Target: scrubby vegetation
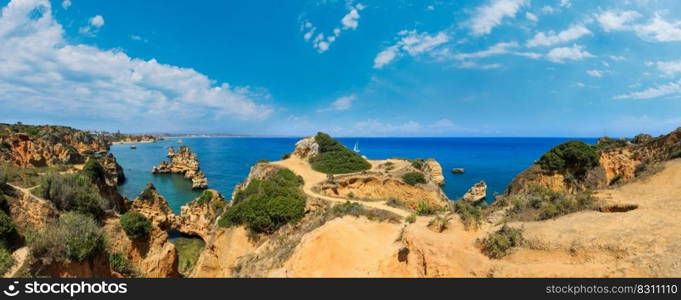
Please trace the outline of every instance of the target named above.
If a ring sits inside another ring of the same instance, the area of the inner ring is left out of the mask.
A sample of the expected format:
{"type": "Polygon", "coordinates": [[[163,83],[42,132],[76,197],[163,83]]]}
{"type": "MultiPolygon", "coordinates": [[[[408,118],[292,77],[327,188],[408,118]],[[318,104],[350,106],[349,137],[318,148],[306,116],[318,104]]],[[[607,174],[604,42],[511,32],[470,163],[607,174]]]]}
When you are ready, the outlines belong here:
{"type": "Polygon", "coordinates": [[[204,204],[209,202],[213,197],[213,195],[212,191],[208,190],[204,190],[197,200],[196,199],[196,204],[199,205],[204,205],[204,204]]]}
{"type": "Polygon", "coordinates": [[[105,243],[104,237],[97,223],[91,216],[74,212],[68,212],[61,215],[58,222],[50,225],[41,231],[34,233],[28,237],[28,244],[32,251],[33,257],[46,265],[55,262],[64,262],[71,260],[80,262],[93,257],[103,252],[105,243]]]}
{"type": "Polygon", "coordinates": [[[49,173],[41,177],[40,183],[40,187],[37,191],[38,195],[54,203],[55,207],[61,211],[76,211],[84,214],[88,214],[98,219],[102,217],[107,203],[99,194],[99,193],[86,176],[81,174],[65,174],[49,173]]]}
{"type": "Polygon", "coordinates": [[[12,267],[15,263],[15,261],[11,254],[8,250],[4,248],[0,248],[0,275],[2,275],[8,272],[12,267]]]}
{"type": "Polygon", "coordinates": [[[136,241],[146,240],[151,232],[151,221],[143,215],[139,213],[133,212],[127,212],[120,217],[120,223],[122,227],[126,234],[131,240],[136,241]]]}
{"type": "Polygon", "coordinates": [[[348,201],[341,204],[336,204],[331,210],[334,216],[339,217],[349,215],[357,217],[362,216],[366,216],[369,220],[378,221],[386,221],[390,222],[397,223],[401,222],[402,218],[394,213],[388,211],[377,209],[369,209],[358,203],[348,201]]]}
{"type": "Polygon", "coordinates": [[[600,137],[598,141],[596,146],[597,146],[599,150],[602,150],[614,148],[619,148],[627,146],[630,143],[625,139],[615,139],[608,137],[600,137]]]}
{"type": "Polygon", "coordinates": [[[0,210],[0,248],[9,249],[15,249],[17,245],[21,238],[16,226],[10,217],[4,211],[0,210]]]}
{"type": "Polygon", "coordinates": [[[122,253],[117,252],[109,255],[109,264],[111,269],[127,277],[140,277],[141,275],[137,269],[133,265],[131,261],[122,253]]]}
{"type": "Polygon", "coordinates": [[[310,159],[310,163],[313,169],[320,172],[328,174],[337,174],[352,173],[367,170],[371,168],[371,164],[360,155],[348,149],[342,144],[325,133],[320,132],[315,136],[315,140],[319,147],[319,154],[310,159]]]}
{"type": "Polygon", "coordinates": [[[225,227],[244,224],[251,230],[257,233],[272,233],[285,224],[298,221],[303,217],[305,205],[305,197],[300,189],[303,179],[287,169],[280,169],[268,179],[261,180],[253,179],[244,190],[238,192],[233,200],[235,204],[226,210],[219,221],[219,225],[225,227]]]}
{"type": "Polygon", "coordinates": [[[466,230],[470,229],[477,228],[480,222],[483,212],[484,207],[465,201],[461,200],[454,202],[452,211],[458,214],[466,230]]]}
{"type": "Polygon", "coordinates": [[[449,215],[437,215],[429,222],[428,227],[432,228],[436,231],[440,233],[444,231],[448,228],[449,228],[449,222],[451,221],[452,217],[449,215]]]}
{"type": "Polygon", "coordinates": [[[481,251],[487,256],[494,259],[498,259],[510,254],[512,250],[523,242],[522,229],[518,229],[505,225],[498,231],[490,234],[481,242],[481,251]]]}
{"type": "Polygon", "coordinates": [[[539,161],[539,165],[545,170],[561,172],[566,171],[573,173],[578,177],[584,176],[586,172],[595,167],[599,164],[599,156],[596,148],[581,141],[568,141],[553,148],[543,155],[539,161]]]}
{"type": "Polygon", "coordinates": [[[19,168],[7,163],[0,162],[0,184],[11,183],[24,188],[29,188],[38,185],[40,182],[41,174],[63,172],[71,167],[64,165],[36,168],[19,168]]]}
{"type": "Polygon", "coordinates": [[[431,215],[435,213],[436,211],[437,210],[433,207],[422,201],[418,202],[416,211],[418,215],[424,216],[425,215],[431,215]]]}
{"type": "Polygon", "coordinates": [[[199,257],[205,246],[205,242],[199,238],[180,237],[180,238],[171,239],[170,241],[174,244],[177,250],[178,254],[178,269],[179,273],[185,276],[189,275],[193,269],[199,257]]]}
{"type": "Polygon", "coordinates": [[[416,220],[416,215],[414,214],[412,214],[410,215],[406,217],[405,216],[405,221],[408,223],[414,223],[416,220]]]}
{"type": "Polygon", "coordinates": [[[578,211],[593,209],[595,205],[595,200],[590,191],[585,191],[575,194],[571,194],[564,192],[553,191],[539,186],[534,186],[527,194],[511,196],[509,200],[511,207],[507,215],[508,220],[529,221],[550,219],[578,211]]]}
{"type": "Polygon", "coordinates": [[[420,172],[411,172],[407,173],[402,176],[402,180],[406,183],[413,186],[417,184],[421,184],[426,183],[426,180],[424,174],[420,172]]]}

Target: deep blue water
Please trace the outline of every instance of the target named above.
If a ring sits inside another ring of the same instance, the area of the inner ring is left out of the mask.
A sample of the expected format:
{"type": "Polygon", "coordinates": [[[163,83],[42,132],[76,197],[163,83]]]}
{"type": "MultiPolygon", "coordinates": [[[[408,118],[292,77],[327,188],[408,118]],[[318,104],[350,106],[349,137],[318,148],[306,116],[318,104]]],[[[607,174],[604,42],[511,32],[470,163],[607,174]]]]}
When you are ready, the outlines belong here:
{"type": "MultiPolygon", "coordinates": [[[[513,178],[529,166],[545,152],[557,144],[575,138],[340,138],[339,140],[351,149],[357,141],[362,153],[370,159],[403,158],[435,158],[442,166],[446,182],[443,188],[450,199],[458,199],[475,183],[484,179],[488,185],[488,199],[492,200],[493,193],[502,193],[513,178]],[[449,171],[453,168],[465,168],[465,174],[453,174],[449,171]]],[[[293,151],[295,142],[300,138],[183,138],[184,145],[189,145],[198,155],[202,169],[208,179],[210,188],[220,191],[225,197],[229,197],[235,185],[243,181],[248,174],[250,167],[260,159],[277,160],[284,154],[293,151]]],[[[201,192],[191,190],[190,182],[179,175],[151,175],[151,168],[166,159],[167,148],[171,145],[177,146],[175,138],[160,142],[136,144],[137,150],[132,150],[128,144],[112,145],[111,151],[124,169],[127,180],[120,188],[122,194],[132,199],[143,190],[146,183],[152,182],[163,196],[166,197],[172,209],[177,212],[182,205],[198,196],[201,192]]],[[[593,144],[597,139],[585,138],[580,140],[593,144]]]]}

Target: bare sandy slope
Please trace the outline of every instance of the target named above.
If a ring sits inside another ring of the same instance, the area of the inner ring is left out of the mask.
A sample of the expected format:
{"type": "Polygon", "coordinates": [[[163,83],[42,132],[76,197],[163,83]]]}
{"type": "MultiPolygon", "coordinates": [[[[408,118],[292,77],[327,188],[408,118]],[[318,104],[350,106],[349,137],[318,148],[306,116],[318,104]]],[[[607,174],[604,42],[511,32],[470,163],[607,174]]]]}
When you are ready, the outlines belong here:
{"type": "MultiPolygon", "coordinates": [[[[494,227],[483,226],[484,230],[470,232],[465,230],[457,216],[453,216],[449,229],[439,233],[428,228],[429,217],[420,217],[415,224],[394,224],[373,222],[362,218],[347,217],[329,222],[306,236],[278,274],[282,276],[305,277],[553,277],[622,277],[650,276],[675,277],[681,276],[681,239],[678,234],[681,227],[681,160],[667,162],[663,171],[650,177],[614,189],[598,191],[596,195],[607,206],[638,207],[626,212],[607,212],[585,211],[546,221],[515,223],[510,225],[524,228],[524,236],[528,241],[514,253],[500,260],[492,260],[481,254],[476,241],[486,236],[494,227]],[[406,255],[398,256],[399,249],[409,249],[406,255]]],[[[295,160],[283,164],[306,178],[306,192],[310,193],[308,184],[326,178],[303,165],[297,166],[295,160]]]]}
{"type": "MultiPolygon", "coordinates": [[[[347,201],[360,203],[367,207],[376,208],[386,210],[402,216],[406,216],[410,214],[409,212],[386,205],[384,201],[377,202],[375,201],[358,201],[342,198],[332,197],[316,193],[311,189],[317,184],[326,180],[327,176],[326,174],[313,170],[310,166],[308,162],[301,159],[294,155],[288,159],[274,162],[272,164],[288,168],[289,169],[298,175],[302,176],[304,181],[303,191],[307,194],[314,197],[337,203],[343,203],[347,201]]],[[[370,161],[373,168],[384,161],[370,161]]]]}

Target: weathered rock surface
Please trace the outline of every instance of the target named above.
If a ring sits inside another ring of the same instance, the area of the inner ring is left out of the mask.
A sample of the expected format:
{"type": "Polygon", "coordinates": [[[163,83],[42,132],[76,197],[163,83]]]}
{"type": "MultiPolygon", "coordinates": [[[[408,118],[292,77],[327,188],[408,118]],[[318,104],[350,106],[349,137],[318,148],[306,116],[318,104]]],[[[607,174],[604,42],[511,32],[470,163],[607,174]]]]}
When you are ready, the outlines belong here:
{"type": "Polygon", "coordinates": [[[424,172],[427,176],[429,181],[431,181],[439,185],[444,185],[445,181],[445,179],[442,172],[442,168],[441,166],[436,160],[432,159],[428,159],[425,161],[424,168],[424,172]]]}
{"type": "Polygon", "coordinates": [[[474,185],[466,192],[462,198],[462,200],[470,202],[476,202],[484,200],[486,197],[487,189],[487,185],[484,181],[480,181],[474,185]]]}
{"type": "Polygon", "coordinates": [[[169,173],[178,174],[182,174],[186,178],[192,180],[192,188],[197,189],[204,189],[208,187],[208,181],[204,173],[200,171],[199,161],[196,153],[192,152],[188,146],[181,146],[176,153],[173,146],[171,146],[167,155],[171,161],[162,161],[160,165],[152,167],[152,173],[157,174],[165,174],[169,173]]]}
{"type": "Polygon", "coordinates": [[[316,142],[314,137],[307,137],[297,142],[295,146],[294,155],[298,156],[298,157],[303,159],[311,157],[315,155],[319,154],[319,146],[316,142]]]}
{"type": "Polygon", "coordinates": [[[452,173],[457,174],[462,174],[466,171],[465,170],[464,168],[453,168],[451,171],[452,173]]]}

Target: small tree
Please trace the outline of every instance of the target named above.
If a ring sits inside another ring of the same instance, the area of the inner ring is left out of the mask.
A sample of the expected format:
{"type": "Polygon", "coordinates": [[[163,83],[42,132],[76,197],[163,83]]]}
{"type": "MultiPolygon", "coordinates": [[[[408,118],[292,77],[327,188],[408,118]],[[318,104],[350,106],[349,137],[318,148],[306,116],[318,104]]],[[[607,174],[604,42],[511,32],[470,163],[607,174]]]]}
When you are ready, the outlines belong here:
{"type": "Polygon", "coordinates": [[[420,172],[411,172],[404,174],[402,177],[403,181],[408,184],[413,186],[420,183],[426,183],[426,180],[424,175],[420,172]]]}
{"type": "Polygon", "coordinates": [[[151,232],[151,224],[150,220],[143,215],[139,213],[133,212],[127,212],[120,217],[120,223],[127,235],[131,240],[146,240],[151,232]]]}
{"type": "Polygon", "coordinates": [[[599,164],[599,155],[595,147],[589,145],[581,141],[568,141],[553,148],[543,155],[539,161],[539,164],[543,169],[553,171],[568,171],[573,172],[579,177],[583,176],[586,172],[595,167],[599,164]]]}

